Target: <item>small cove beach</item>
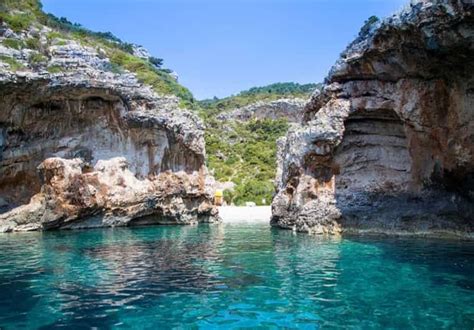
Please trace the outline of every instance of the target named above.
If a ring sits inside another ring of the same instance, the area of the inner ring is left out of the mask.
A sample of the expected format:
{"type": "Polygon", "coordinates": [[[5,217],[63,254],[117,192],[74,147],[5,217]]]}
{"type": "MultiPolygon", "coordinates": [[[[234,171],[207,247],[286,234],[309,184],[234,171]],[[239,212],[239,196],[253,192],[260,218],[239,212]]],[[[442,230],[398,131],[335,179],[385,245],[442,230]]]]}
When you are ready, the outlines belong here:
{"type": "Polygon", "coordinates": [[[256,222],[261,223],[270,223],[271,213],[271,206],[240,207],[238,206],[223,206],[219,208],[219,214],[222,219],[222,223],[243,223],[241,222],[254,223],[256,222]]]}

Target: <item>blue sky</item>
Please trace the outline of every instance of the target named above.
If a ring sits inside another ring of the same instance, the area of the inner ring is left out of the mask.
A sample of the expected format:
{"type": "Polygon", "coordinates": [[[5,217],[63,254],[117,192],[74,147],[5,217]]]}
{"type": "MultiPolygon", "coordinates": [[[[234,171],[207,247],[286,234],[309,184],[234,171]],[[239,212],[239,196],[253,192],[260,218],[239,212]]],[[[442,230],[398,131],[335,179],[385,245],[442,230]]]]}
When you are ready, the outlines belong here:
{"type": "Polygon", "coordinates": [[[44,10],[59,16],[63,16],[90,29],[100,31],[110,31],[125,41],[141,44],[150,50],[152,54],[165,60],[165,66],[178,72],[180,83],[189,88],[198,99],[227,96],[248,88],[278,82],[292,81],[302,83],[322,81],[341,52],[357,34],[364,21],[373,14],[384,18],[399,9],[407,0],[120,0],[43,0],[44,10]]]}

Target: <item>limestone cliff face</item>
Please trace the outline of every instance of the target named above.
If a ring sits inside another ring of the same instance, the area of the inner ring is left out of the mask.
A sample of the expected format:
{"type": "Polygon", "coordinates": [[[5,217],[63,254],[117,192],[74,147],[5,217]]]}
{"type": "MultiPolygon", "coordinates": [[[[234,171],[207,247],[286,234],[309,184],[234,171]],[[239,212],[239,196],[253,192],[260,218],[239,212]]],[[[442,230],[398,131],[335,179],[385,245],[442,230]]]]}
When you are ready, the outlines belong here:
{"type": "Polygon", "coordinates": [[[349,46],[329,74],[324,90],[315,94],[306,106],[303,124],[291,131],[279,144],[278,193],[273,202],[273,225],[313,233],[381,233],[435,235],[448,235],[474,237],[474,8],[472,1],[448,0],[415,1],[402,12],[381,22],[365,27],[365,32],[349,46]]]}
{"type": "Polygon", "coordinates": [[[52,31],[47,28],[15,34],[4,25],[0,31],[0,58],[9,58],[23,67],[19,71],[11,65],[12,61],[0,62],[0,202],[0,231],[103,226],[154,223],[188,223],[217,220],[216,211],[210,204],[210,195],[206,188],[205,153],[202,124],[192,113],[178,108],[178,98],[159,95],[146,86],[141,85],[132,73],[113,73],[110,62],[99,50],[82,45],[72,40],[62,41],[60,45],[47,45],[49,57],[45,63],[31,63],[31,50],[8,48],[1,42],[7,38],[27,39],[32,32],[41,40],[52,31]]]}
{"type": "Polygon", "coordinates": [[[298,123],[302,120],[304,108],[307,100],[300,98],[283,98],[273,101],[259,101],[244,107],[220,114],[216,119],[223,120],[232,120],[247,121],[253,119],[270,119],[274,120],[279,119],[285,119],[291,122],[298,123]]]}

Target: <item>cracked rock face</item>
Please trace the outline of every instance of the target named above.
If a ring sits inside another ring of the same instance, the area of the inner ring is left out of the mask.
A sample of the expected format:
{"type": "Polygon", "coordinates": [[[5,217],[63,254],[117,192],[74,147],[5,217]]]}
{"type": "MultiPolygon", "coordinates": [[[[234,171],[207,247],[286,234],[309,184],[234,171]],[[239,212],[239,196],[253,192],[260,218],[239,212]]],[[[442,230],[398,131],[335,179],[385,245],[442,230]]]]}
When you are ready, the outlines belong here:
{"type": "Polygon", "coordinates": [[[244,107],[233,110],[229,112],[220,114],[216,119],[223,120],[231,120],[248,121],[252,119],[270,119],[274,120],[279,119],[286,119],[290,122],[300,122],[302,118],[306,100],[299,98],[285,98],[273,101],[259,101],[244,107]]]}
{"type": "Polygon", "coordinates": [[[331,71],[323,91],[315,93],[305,109],[303,124],[291,130],[285,138],[279,141],[277,184],[278,193],[274,199],[272,225],[316,234],[365,233],[411,234],[421,235],[474,237],[474,5],[470,1],[413,1],[409,8],[371,27],[350,45],[331,71]]]}
{"type": "Polygon", "coordinates": [[[70,40],[64,45],[51,47],[47,65],[61,66],[62,71],[50,74],[44,67],[34,67],[23,61],[25,54],[0,45],[0,54],[8,54],[24,65],[24,69],[15,72],[7,67],[0,68],[0,213],[0,231],[35,230],[163,223],[187,224],[218,219],[216,210],[211,205],[211,195],[206,183],[205,151],[202,124],[196,116],[185,110],[179,109],[177,97],[158,96],[149,88],[140,84],[132,73],[116,74],[107,69],[111,62],[95,50],[70,40]]]}
{"type": "Polygon", "coordinates": [[[29,204],[17,208],[4,215],[0,215],[0,227],[3,232],[14,231],[43,230],[59,228],[64,229],[72,229],[111,226],[133,226],[159,224],[191,224],[201,222],[214,222],[217,217],[216,210],[203,192],[205,188],[202,173],[196,172],[192,173],[165,171],[151,178],[139,179],[131,170],[125,158],[120,157],[107,160],[99,160],[92,169],[81,159],[48,158],[39,167],[44,182],[39,193],[34,196],[29,204]]]}

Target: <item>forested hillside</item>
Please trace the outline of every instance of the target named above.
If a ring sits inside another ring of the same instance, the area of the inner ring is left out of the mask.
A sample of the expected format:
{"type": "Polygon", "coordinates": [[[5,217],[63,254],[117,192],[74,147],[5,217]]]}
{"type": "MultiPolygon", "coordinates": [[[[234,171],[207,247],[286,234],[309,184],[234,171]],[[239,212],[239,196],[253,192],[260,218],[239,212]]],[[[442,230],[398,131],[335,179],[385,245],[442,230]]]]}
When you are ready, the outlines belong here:
{"type": "Polygon", "coordinates": [[[276,169],[276,140],[280,137],[285,135],[289,127],[287,119],[252,119],[248,121],[228,120],[221,120],[216,117],[220,114],[250,105],[260,101],[269,102],[280,99],[296,98],[307,99],[314,90],[321,86],[317,84],[276,83],[268,86],[252,88],[230,97],[200,101],[200,113],[207,126],[205,138],[209,169],[214,172],[216,179],[222,182],[230,181],[236,184],[235,191],[224,191],[226,202],[240,205],[248,201],[252,201],[259,205],[270,203],[274,192],[274,181],[276,169]]]}

